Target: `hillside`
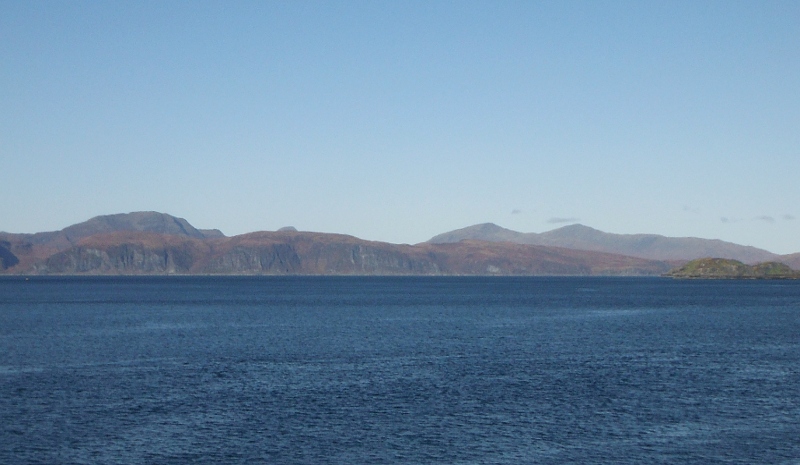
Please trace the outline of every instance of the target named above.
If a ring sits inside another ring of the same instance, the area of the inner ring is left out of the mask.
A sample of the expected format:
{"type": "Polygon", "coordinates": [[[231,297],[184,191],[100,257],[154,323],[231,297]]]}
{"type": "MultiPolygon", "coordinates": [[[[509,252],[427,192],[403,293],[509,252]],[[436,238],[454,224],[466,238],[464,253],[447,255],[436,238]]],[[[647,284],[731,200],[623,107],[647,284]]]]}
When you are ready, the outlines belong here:
{"type": "Polygon", "coordinates": [[[795,270],[800,270],[800,253],[793,253],[795,254],[782,255],[778,261],[785,264],[789,266],[795,270]]]}
{"type": "Polygon", "coordinates": [[[739,261],[727,259],[711,258],[694,260],[671,271],[666,275],[675,278],[704,279],[800,279],[800,271],[795,271],[785,264],[774,262],[767,262],[749,266],[739,261]]]}
{"type": "Polygon", "coordinates": [[[656,260],[673,261],[685,261],[709,256],[734,259],[747,263],[756,263],[774,260],[780,260],[780,256],[762,249],[722,241],[687,237],[675,238],[652,234],[615,234],[603,232],[580,224],[571,225],[542,233],[520,233],[489,223],[469,227],[438,235],[427,241],[431,243],[440,243],[457,242],[463,240],[479,240],[495,242],[509,242],[534,245],[540,245],[618,254],[656,260]]]}
{"type": "Polygon", "coordinates": [[[30,234],[15,234],[0,232],[0,270],[11,268],[8,263],[15,262],[16,268],[28,269],[35,263],[76,245],[83,239],[97,235],[118,232],[146,232],[174,236],[189,237],[198,239],[224,237],[220,230],[198,230],[185,219],[158,212],[134,212],[132,213],[97,216],[84,222],[69,226],[59,231],[45,232],[30,234]]]}
{"type": "MultiPolygon", "coordinates": [[[[615,235],[579,225],[573,225],[540,234],[515,232],[492,224],[479,225],[443,234],[427,242],[415,245],[402,245],[370,241],[339,234],[301,232],[291,227],[227,237],[218,230],[199,230],[183,219],[157,212],[137,212],[126,214],[99,216],[59,231],[30,234],[0,233],[0,274],[285,274],[474,275],[661,275],[698,254],[745,257],[741,262],[764,261],[760,259],[784,258],[762,250],[719,241],[691,238],[671,238],[654,235],[615,235]]],[[[789,263],[800,262],[800,254],[784,256],[789,263]]]]}
{"type": "Polygon", "coordinates": [[[426,244],[415,246],[366,241],[346,235],[283,231],[279,232],[260,232],[220,239],[201,239],[140,232],[121,232],[96,235],[82,240],[75,246],[55,254],[34,265],[29,272],[37,274],[289,274],[314,275],[642,275],[660,275],[670,268],[666,263],[617,255],[534,246],[467,241],[456,244],[426,244]]]}
{"type": "Polygon", "coordinates": [[[57,232],[28,235],[5,235],[0,238],[0,258],[5,274],[241,274],[378,275],[659,275],[671,268],[666,262],[603,253],[533,245],[476,241],[442,244],[401,245],[370,241],[339,234],[300,232],[290,226],[275,232],[262,231],[231,237],[201,232],[184,220],[163,214],[146,212],[99,217],[57,232]]]}

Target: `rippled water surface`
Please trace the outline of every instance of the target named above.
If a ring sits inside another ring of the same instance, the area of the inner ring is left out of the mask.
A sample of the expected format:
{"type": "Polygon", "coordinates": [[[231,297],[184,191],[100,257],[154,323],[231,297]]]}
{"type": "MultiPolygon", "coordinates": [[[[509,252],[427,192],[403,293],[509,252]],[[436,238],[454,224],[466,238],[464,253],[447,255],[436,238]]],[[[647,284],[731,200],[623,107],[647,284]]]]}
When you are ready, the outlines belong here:
{"type": "Polygon", "coordinates": [[[720,463],[800,464],[800,281],[677,281],[654,278],[296,278],[10,278],[0,279],[0,463],[86,464],[213,463],[403,464],[720,463]]]}

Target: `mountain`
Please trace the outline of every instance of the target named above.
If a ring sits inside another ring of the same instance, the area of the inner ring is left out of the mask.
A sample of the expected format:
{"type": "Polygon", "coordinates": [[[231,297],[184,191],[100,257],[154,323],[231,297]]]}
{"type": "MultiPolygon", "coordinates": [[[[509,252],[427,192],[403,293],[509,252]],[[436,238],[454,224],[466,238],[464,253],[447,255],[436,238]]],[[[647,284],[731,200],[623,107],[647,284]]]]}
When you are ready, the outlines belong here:
{"type": "Polygon", "coordinates": [[[641,276],[645,275],[658,276],[670,269],[671,265],[666,262],[598,252],[503,242],[473,241],[468,240],[455,243],[431,244],[419,244],[414,247],[427,251],[428,255],[436,260],[443,271],[452,274],[481,275],[501,274],[506,275],[564,275],[583,276],[596,275],[641,276]]]}
{"type": "Polygon", "coordinates": [[[520,233],[489,223],[472,226],[438,235],[427,241],[431,243],[446,243],[469,239],[496,242],[510,242],[522,244],[540,245],[610,253],[657,260],[683,261],[706,257],[729,258],[752,264],[767,261],[780,260],[781,256],[750,246],[745,246],[723,241],[687,237],[677,238],[651,234],[618,234],[606,233],[580,224],[570,225],[542,233],[520,233]]]}
{"type": "Polygon", "coordinates": [[[5,274],[212,274],[407,275],[661,275],[671,267],[666,262],[604,253],[506,242],[464,241],[456,243],[405,245],[368,241],[341,234],[302,232],[290,227],[274,232],[262,231],[230,237],[198,230],[182,219],[156,212],[141,212],[127,214],[102,216],[55,232],[32,234],[0,234],[0,263],[5,274]]]}
{"type": "Polygon", "coordinates": [[[448,244],[401,245],[367,241],[346,235],[304,232],[281,231],[252,233],[221,239],[199,239],[190,237],[140,232],[120,232],[101,234],[83,239],[75,246],[57,253],[34,265],[32,272],[38,274],[291,274],[316,275],[635,275],[659,275],[671,269],[668,263],[618,255],[519,244],[470,241],[448,244]]]}
{"type": "Polygon", "coordinates": [[[649,234],[629,235],[608,234],[582,225],[574,225],[539,234],[515,232],[492,224],[482,224],[440,235],[425,243],[406,245],[369,241],[346,235],[297,231],[291,227],[227,237],[218,230],[199,230],[184,219],[158,212],[137,212],[125,214],[99,216],[59,231],[31,234],[0,233],[0,274],[239,274],[392,275],[662,275],[675,266],[701,256],[732,257],[743,262],[784,261],[791,266],[800,266],[800,254],[778,256],[762,250],[720,241],[691,238],[672,238],[649,234]]]}
{"type": "Polygon", "coordinates": [[[800,270],[800,253],[793,253],[795,254],[782,255],[778,261],[787,265],[796,270],[800,270]]]}
{"type": "Polygon", "coordinates": [[[195,228],[184,219],[175,217],[167,214],[155,212],[133,212],[135,213],[108,215],[95,217],[85,222],[68,227],[62,230],[63,234],[73,243],[83,238],[102,233],[124,231],[148,232],[197,238],[202,238],[206,237],[204,233],[195,228]]]}
{"type": "Polygon", "coordinates": [[[456,243],[465,240],[473,240],[495,242],[510,242],[524,244],[531,244],[535,242],[528,239],[539,235],[532,233],[526,234],[503,228],[493,223],[483,223],[452,231],[437,235],[426,242],[435,244],[446,243],[456,243]]]}
{"type": "Polygon", "coordinates": [[[225,237],[225,235],[221,230],[217,229],[199,229],[198,231],[201,233],[204,238],[218,238],[225,237]]]}
{"type": "Polygon", "coordinates": [[[0,232],[0,269],[8,269],[10,261],[14,261],[18,268],[28,268],[38,261],[74,246],[83,239],[100,234],[125,231],[132,232],[145,232],[202,239],[202,238],[225,237],[219,230],[198,230],[187,221],[164,213],[152,212],[133,212],[133,213],[98,216],[81,223],[75,224],[58,231],[29,234],[17,234],[0,232]]]}
{"type": "Polygon", "coordinates": [[[675,278],[692,279],[800,279],[800,271],[794,271],[786,264],[774,262],[767,262],[749,266],[737,260],[710,258],[705,258],[692,261],[678,268],[671,270],[667,275],[675,278]]]}

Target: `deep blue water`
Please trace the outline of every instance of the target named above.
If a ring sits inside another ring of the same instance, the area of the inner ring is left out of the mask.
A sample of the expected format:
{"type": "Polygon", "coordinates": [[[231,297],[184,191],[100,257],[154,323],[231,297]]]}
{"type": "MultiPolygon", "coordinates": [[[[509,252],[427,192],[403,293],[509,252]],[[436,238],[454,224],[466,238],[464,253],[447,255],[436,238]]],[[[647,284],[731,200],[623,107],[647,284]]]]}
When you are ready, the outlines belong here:
{"type": "Polygon", "coordinates": [[[62,278],[0,279],[0,464],[193,463],[354,464],[693,463],[800,464],[800,281],[678,281],[654,278],[62,278]]]}

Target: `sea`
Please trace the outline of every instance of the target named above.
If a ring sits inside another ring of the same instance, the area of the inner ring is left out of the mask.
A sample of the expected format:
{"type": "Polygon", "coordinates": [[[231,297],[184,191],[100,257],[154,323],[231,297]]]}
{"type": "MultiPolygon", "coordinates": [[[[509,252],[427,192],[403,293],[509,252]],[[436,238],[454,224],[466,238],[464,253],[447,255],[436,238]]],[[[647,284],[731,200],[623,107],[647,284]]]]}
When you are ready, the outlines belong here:
{"type": "Polygon", "coordinates": [[[673,280],[668,278],[534,277],[8,277],[0,279],[0,464],[770,464],[800,464],[800,281],[673,280]]]}

